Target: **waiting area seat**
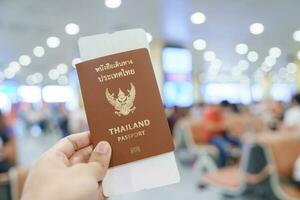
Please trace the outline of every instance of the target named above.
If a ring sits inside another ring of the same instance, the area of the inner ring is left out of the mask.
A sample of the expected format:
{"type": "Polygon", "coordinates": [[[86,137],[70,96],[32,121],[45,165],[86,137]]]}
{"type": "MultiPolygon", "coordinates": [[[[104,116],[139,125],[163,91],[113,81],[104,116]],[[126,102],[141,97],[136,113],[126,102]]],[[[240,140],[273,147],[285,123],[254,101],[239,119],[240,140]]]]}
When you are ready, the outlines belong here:
{"type": "Polygon", "coordinates": [[[226,167],[213,173],[209,173],[205,176],[204,177],[205,180],[209,182],[218,184],[219,185],[225,185],[231,190],[235,190],[239,188],[241,183],[242,175],[241,171],[239,170],[238,166],[233,166],[231,167],[226,167]]]}
{"type": "Polygon", "coordinates": [[[300,137],[299,133],[289,134],[291,133],[282,133],[273,138],[271,135],[267,135],[259,140],[264,147],[267,152],[268,150],[269,160],[275,165],[275,171],[271,174],[272,178],[271,184],[273,191],[279,199],[285,199],[289,200],[300,199],[300,187],[293,184],[292,180],[295,162],[300,155],[300,137]]]}
{"type": "Polygon", "coordinates": [[[266,199],[291,200],[300,199],[300,188],[293,184],[292,179],[294,165],[296,160],[300,155],[300,135],[296,133],[274,133],[272,134],[264,134],[255,136],[251,138],[247,138],[243,148],[241,163],[238,167],[223,168],[216,172],[210,172],[202,178],[205,182],[221,189],[224,195],[234,197],[252,195],[257,195],[260,197],[269,197],[266,199]]]}
{"type": "Polygon", "coordinates": [[[11,195],[11,191],[10,180],[8,174],[0,174],[0,194],[1,200],[10,200],[12,199],[11,195]]]}
{"type": "Polygon", "coordinates": [[[182,119],[177,122],[174,128],[174,134],[176,145],[176,149],[185,149],[191,154],[196,156],[196,160],[193,166],[193,172],[195,173],[195,177],[201,176],[209,171],[216,171],[217,167],[214,160],[218,155],[218,151],[216,147],[204,141],[201,132],[203,131],[204,125],[199,119],[182,119]]]}
{"type": "Polygon", "coordinates": [[[19,200],[21,197],[21,195],[26,178],[28,174],[28,170],[27,168],[19,167],[17,168],[12,168],[8,173],[4,173],[0,174],[0,200],[19,200]]]}
{"type": "Polygon", "coordinates": [[[293,185],[287,186],[282,185],[280,186],[282,191],[283,195],[287,196],[287,198],[300,199],[300,190],[298,186],[291,186],[293,185]]]}

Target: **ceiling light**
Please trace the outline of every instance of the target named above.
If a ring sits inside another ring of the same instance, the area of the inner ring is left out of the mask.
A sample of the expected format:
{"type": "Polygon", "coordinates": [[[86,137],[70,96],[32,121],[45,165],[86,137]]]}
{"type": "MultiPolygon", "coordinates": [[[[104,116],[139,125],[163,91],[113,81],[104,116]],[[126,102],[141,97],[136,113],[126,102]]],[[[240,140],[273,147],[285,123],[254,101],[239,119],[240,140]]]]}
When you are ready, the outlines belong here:
{"type": "Polygon", "coordinates": [[[23,55],[19,57],[19,63],[24,66],[26,66],[30,65],[31,61],[31,60],[30,56],[26,55],[23,55]]]}
{"type": "Polygon", "coordinates": [[[298,66],[294,63],[288,63],[286,67],[286,69],[288,73],[293,74],[297,72],[298,66]]]}
{"type": "Polygon", "coordinates": [[[42,82],[44,78],[42,74],[38,72],[37,73],[30,75],[26,78],[26,83],[30,85],[38,84],[42,82]]]}
{"type": "Polygon", "coordinates": [[[7,79],[11,79],[15,76],[15,72],[9,68],[6,68],[4,71],[4,77],[7,79]]]}
{"type": "Polygon", "coordinates": [[[238,63],[238,69],[242,70],[243,71],[247,70],[249,67],[249,62],[246,60],[240,60],[238,63]]]}
{"type": "Polygon", "coordinates": [[[201,24],[205,22],[206,18],[204,14],[200,12],[196,12],[192,14],[190,18],[191,22],[194,24],[201,24]]]}
{"type": "Polygon", "coordinates": [[[264,64],[261,66],[261,68],[264,72],[268,72],[272,70],[272,66],[271,66],[264,64]]]}
{"type": "Polygon", "coordinates": [[[76,68],[76,64],[80,63],[81,61],[81,59],[79,58],[74,58],[72,61],[72,65],[75,69],[76,68]]]}
{"type": "Polygon", "coordinates": [[[60,76],[57,81],[58,81],[58,84],[61,85],[67,85],[69,81],[68,82],[68,77],[66,76],[60,76]]]}
{"type": "Polygon", "coordinates": [[[105,6],[109,8],[117,8],[121,5],[122,1],[123,0],[105,0],[105,6]]]}
{"type": "Polygon", "coordinates": [[[294,32],[293,36],[294,40],[300,42],[300,30],[298,30],[294,32]]]}
{"type": "Polygon", "coordinates": [[[61,64],[57,65],[57,69],[56,67],[57,71],[61,74],[64,74],[68,72],[68,66],[65,64],[61,64]]]}
{"type": "Polygon", "coordinates": [[[219,59],[214,59],[211,63],[211,67],[215,68],[219,68],[217,69],[221,68],[222,64],[222,61],[219,59]]]}
{"type": "Polygon", "coordinates": [[[270,56],[274,58],[276,58],[280,57],[281,53],[281,49],[277,47],[272,47],[271,49],[270,47],[269,54],[270,56]]]}
{"type": "Polygon", "coordinates": [[[146,31],[146,35],[148,43],[152,43],[151,42],[153,38],[151,34],[147,32],[146,31]]]}
{"type": "Polygon", "coordinates": [[[56,69],[51,69],[48,73],[49,78],[52,80],[57,80],[60,74],[59,73],[56,69]]]}
{"type": "Polygon", "coordinates": [[[47,40],[47,46],[50,48],[57,48],[60,44],[60,39],[57,37],[51,36],[53,37],[49,37],[47,40]]]}
{"type": "Polygon", "coordinates": [[[38,72],[38,73],[33,74],[33,79],[36,85],[37,84],[38,84],[42,82],[44,77],[43,76],[42,74],[38,72]]]}
{"type": "Polygon", "coordinates": [[[202,39],[198,39],[193,42],[193,47],[197,50],[204,50],[206,47],[206,41],[202,39]]]}
{"type": "Polygon", "coordinates": [[[277,61],[276,58],[269,56],[267,56],[264,61],[264,64],[268,66],[272,66],[271,67],[275,65],[277,61]]]}
{"type": "Polygon", "coordinates": [[[264,25],[260,23],[254,23],[250,25],[250,29],[249,27],[251,33],[255,35],[259,35],[259,34],[263,33],[264,29],[264,25]]]}
{"type": "Polygon", "coordinates": [[[31,75],[27,76],[26,81],[26,82],[28,85],[32,85],[35,84],[34,79],[33,81],[33,77],[34,76],[31,75]]]}
{"type": "Polygon", "coordinates": [[[256,62],[258,59],[258,53],[254,51],[250,51],[247,56],[248,60],[251,62],[256,62]]]}
{"type": "Polygon", "coordinates": [[[297,53],[297,57],[300,61],[300,51],[298,51],[297,53]]]}
{"type": "Polygon", "coordinates": [[[204,54],[204,60],[208,61],[208,62],[212,61],[216,59],[216,54],[212,51],[205,51],[204,54]]]}
{"type": "Polygon", "coordinates": [[[44,48],[40,46],[36,46],[33,50],[33,54],[37,57],[43,57],[45,53],[45,52],[44,48]]]}
{"type": "Polygon", "coordinates": [[[80,29],[79,25],[78,25],[74,23],[70,23],[66,25],[65,28],[65,32],[70,35],[75,35],[79,33],[80,29]]]}
{"type": "Polygon", "coordinates": [[[239,55],[243,55],[247,53],[248,52],[248,48],[247,44],[241,43],[239,44],[237,44],[235,48],[236,53],[241,54],[239,55]]]}
{"type": "Polygon", "coordinates": [[[14,61],[10,63],[9,66],[9,67],[12,71],[16,73],[17,72],[21,69],[21,66],[18,62],[14,61]]]}

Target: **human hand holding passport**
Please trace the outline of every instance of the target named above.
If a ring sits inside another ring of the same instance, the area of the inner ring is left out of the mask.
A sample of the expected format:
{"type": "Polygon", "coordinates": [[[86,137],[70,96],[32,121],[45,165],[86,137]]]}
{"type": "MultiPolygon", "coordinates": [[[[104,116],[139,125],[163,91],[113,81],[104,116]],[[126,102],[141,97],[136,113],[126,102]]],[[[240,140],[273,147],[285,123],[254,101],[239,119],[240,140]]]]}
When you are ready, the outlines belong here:
{"type": "Polygon", "coordinates": [[[148,45],[145,32],[141,29],[135,29],[133,30],[122,31],[111,34],[107,34],[84,37],[80,39],[79,44],[80,52],[83,62],[76,65],[93,144],[97,144],[100,140],[107,140],[112,145],[112,158],[109,171],[103,181],[103,188],[106,196],[110,196],[152,188],[179,182],[179,176],[173,151],[174,147],[156,82],[148,49],[148,45]]]}

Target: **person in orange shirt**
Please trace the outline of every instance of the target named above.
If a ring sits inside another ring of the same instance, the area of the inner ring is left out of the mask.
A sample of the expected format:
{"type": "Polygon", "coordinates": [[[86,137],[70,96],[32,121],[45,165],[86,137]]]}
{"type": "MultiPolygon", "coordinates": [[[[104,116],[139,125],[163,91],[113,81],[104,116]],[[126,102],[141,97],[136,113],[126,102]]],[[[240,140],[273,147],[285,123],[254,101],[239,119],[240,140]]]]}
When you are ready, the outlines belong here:
{"type": "Polygon", "coordinates": [[[210,105],[206,107],[203,112],[203,120],[204,124],[205,124],[203,133],[203,137],[205,141],[210,142],[214,137],[223,135],[224,131],[225,131],[224,120],[223,116],[221,112],[220,106],[216,105],[210,105]]]}
{"type": "Polygon", "coordinates": [[[224,121],[225,121],[223,113],[225,109],[223,108],[227,108],[231,104],[222,101],[221,105],[212,105],[208,106],[204,109],[203,116],[203,120],[205,125],[203,134],[205,141],[214,145],[218,148],[219,152],[219,157],[217,161],[218,166],[222,167],[226,165],[226,160],[230,155],[231,146],[239,146],[241,145],[239,139],[236,138],[226,133],[225,125],[224,121]]]}

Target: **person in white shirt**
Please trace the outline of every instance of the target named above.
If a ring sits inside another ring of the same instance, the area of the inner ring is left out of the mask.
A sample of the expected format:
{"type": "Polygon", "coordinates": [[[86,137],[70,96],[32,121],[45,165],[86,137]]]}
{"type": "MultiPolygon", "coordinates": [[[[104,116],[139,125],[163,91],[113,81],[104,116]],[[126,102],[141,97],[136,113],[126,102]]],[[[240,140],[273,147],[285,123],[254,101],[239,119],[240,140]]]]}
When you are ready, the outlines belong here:
{"type": "Polygon", "coordinates": [[[295,94],[292,99],[292,105],[286,112],[284,118],[284,124],[287,128],[292,129],[300,129],[300,93],[296,94],[295,94]]]}
{"type": "Polygon", "coordinates": [[[294,165],[293,177],[293,181],[298,185],[300,186],[300,156],[299,156],[294,165]]]}

